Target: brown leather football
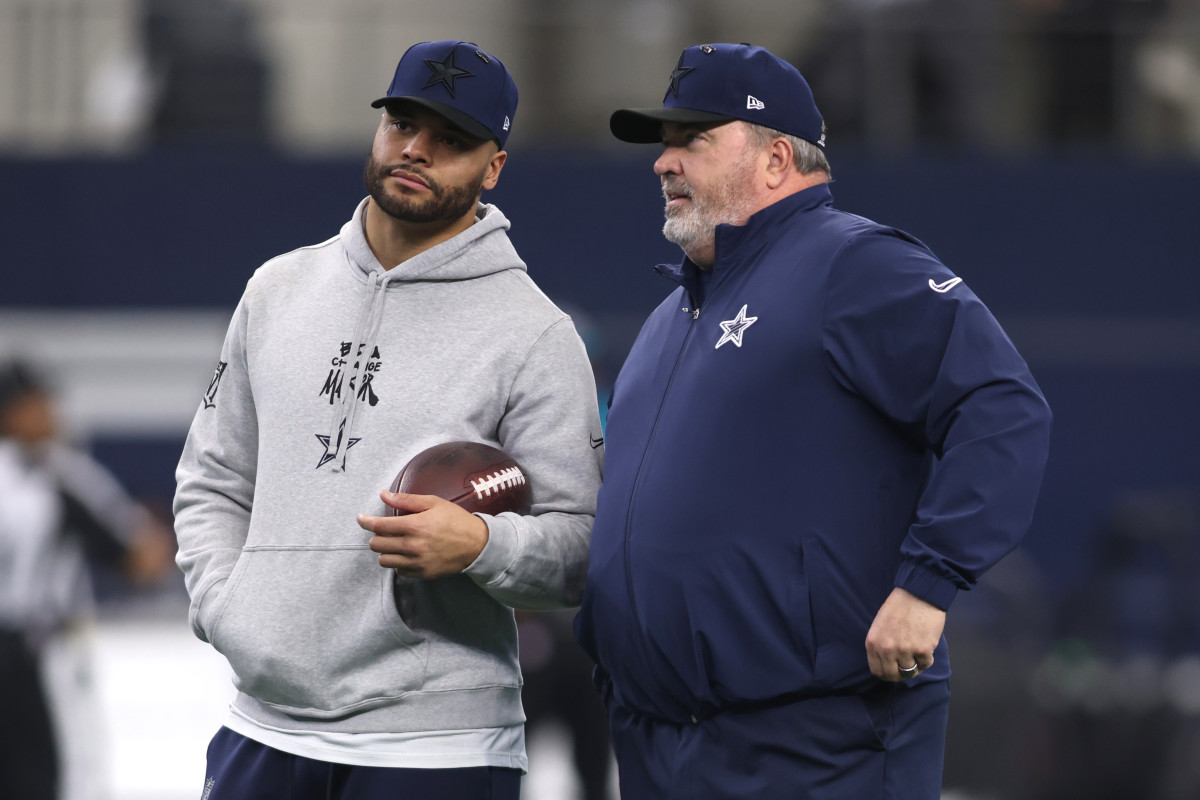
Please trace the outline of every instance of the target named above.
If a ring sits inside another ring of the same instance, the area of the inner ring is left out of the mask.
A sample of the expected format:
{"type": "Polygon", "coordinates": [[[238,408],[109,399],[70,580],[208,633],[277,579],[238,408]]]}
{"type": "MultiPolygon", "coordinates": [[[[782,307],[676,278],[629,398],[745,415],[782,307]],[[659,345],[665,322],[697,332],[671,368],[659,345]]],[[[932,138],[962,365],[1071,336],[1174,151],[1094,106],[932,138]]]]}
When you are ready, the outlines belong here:
{"type": "MultiPolygon", "coordinates": [[[[464,441],[452,441],[431,447],[414,456],[397,475],[390,491],[414,494],[435,495],[451,501],[471,512],[495,514],[505,511],[528,515],[532,501],[532,490],[524,470],[515,460],[502,450],[484,443],[464,441]]],[[[405,513],[390,507],[390,515],[401,515],[405,513]]]]}

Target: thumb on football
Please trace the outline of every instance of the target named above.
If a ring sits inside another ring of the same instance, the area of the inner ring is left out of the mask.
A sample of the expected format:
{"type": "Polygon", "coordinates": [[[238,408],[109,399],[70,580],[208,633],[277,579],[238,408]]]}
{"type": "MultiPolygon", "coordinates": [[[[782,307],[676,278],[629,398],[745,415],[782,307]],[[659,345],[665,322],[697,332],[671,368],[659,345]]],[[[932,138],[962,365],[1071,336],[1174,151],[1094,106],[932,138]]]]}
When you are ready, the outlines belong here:
{"type": "Polygon", "coordinates": [[[428,510],[444,500],[433,495],[427,495],[411,494],[382,490],[379,495],[385,504],[399,511],[407,513],[417,513],[428,510]]]}

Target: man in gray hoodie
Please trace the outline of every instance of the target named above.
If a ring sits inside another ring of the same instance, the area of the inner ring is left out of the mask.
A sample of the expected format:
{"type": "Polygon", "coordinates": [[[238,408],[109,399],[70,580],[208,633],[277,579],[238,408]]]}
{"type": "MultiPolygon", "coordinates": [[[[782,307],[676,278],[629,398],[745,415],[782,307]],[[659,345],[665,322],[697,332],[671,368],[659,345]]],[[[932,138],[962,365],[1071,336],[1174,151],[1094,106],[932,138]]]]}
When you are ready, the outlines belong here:
{"type": "Polygon", "coordinates": [[[384,109],[364,175],[369,194],[335,238],[274,258],[255,272],[234,314],[217,368],[194,420],[177,472],[176,526],[194,633],[227,656],[238,692],[209,749],[204,796],[208,800],[417,797],[517,799],[526,761],[513,609],[567,608],[580,602],[602,455],[595,387],[586,353],[570,319],[538,291],[506,235],[510,223],[495,206],[480,203],[481,192],[497,185],[517,102],[516,84],[500,61],[472,43],[446,41],[414,45],[401,58],[388,93],[372,105],[384,109]],[[472,515],[444,499],[386,491],[403,464],[428,446],[451,440],[478,440],[504,449],[524,467],[534,493],[531,514],[472,515]]]}

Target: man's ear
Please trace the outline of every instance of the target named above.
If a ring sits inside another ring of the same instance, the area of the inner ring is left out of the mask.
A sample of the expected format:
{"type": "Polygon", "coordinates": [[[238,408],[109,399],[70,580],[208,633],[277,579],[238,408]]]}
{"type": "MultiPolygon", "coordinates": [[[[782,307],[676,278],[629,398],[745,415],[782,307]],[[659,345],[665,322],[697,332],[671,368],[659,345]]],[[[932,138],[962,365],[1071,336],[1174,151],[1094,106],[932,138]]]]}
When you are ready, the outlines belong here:
{"type": "Polygon", "coordinates": [[[777,189],[787,178],[794,169],[794,151],[792,145],[786,138],[777,137],[772,140],[768,154],[768,161],[766,171],[767,186],[771,189],[777,189]]]}
{"type": "Polygon", "coordinates": [[[507,152],[503,150],[498,150],[493,156],[486,169],[483,184],[483,189],[488,190],[492,189],[497,185],[501,171],[506,161],[507,156],[507,152]]]}

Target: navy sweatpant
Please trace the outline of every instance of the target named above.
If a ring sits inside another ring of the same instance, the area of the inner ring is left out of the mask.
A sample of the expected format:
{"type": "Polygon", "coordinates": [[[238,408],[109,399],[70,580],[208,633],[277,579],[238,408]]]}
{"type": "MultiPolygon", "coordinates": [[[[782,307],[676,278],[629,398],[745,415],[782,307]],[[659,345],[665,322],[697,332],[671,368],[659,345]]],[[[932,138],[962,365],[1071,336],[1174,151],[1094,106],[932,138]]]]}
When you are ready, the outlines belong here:
{"type": "Polygon", "coordinates": [[[516,769],[493,767],[445,769],[418,769],[353,766],[313,760],[281,752],[222,727],[209,744],[203,800],[400,800],[438,798],[445,800],[519,800],[521,773],[516,769]]]}
{"type": "Polygon", "coordinates": [[[618,767],[622,800],[936,800],[940,797],[949,697],[948,681],[909,686],[881,682],[866,693],[807,699],[772,708],[747,712],[724,712],[690,725],[676,725],[634,714],[613,702],[610,690],[605,692],[618,767]]]}
{"type": "Polygon", "coordinates": [[[0,726],[0,798],[20,798],[24,800],[55,800],[59,795],[59,752],[48,698],[42,679],[39,658],[28,643],[23,631],[0,627],[0,706],[4,712],[3,722],[0,726]]]}

